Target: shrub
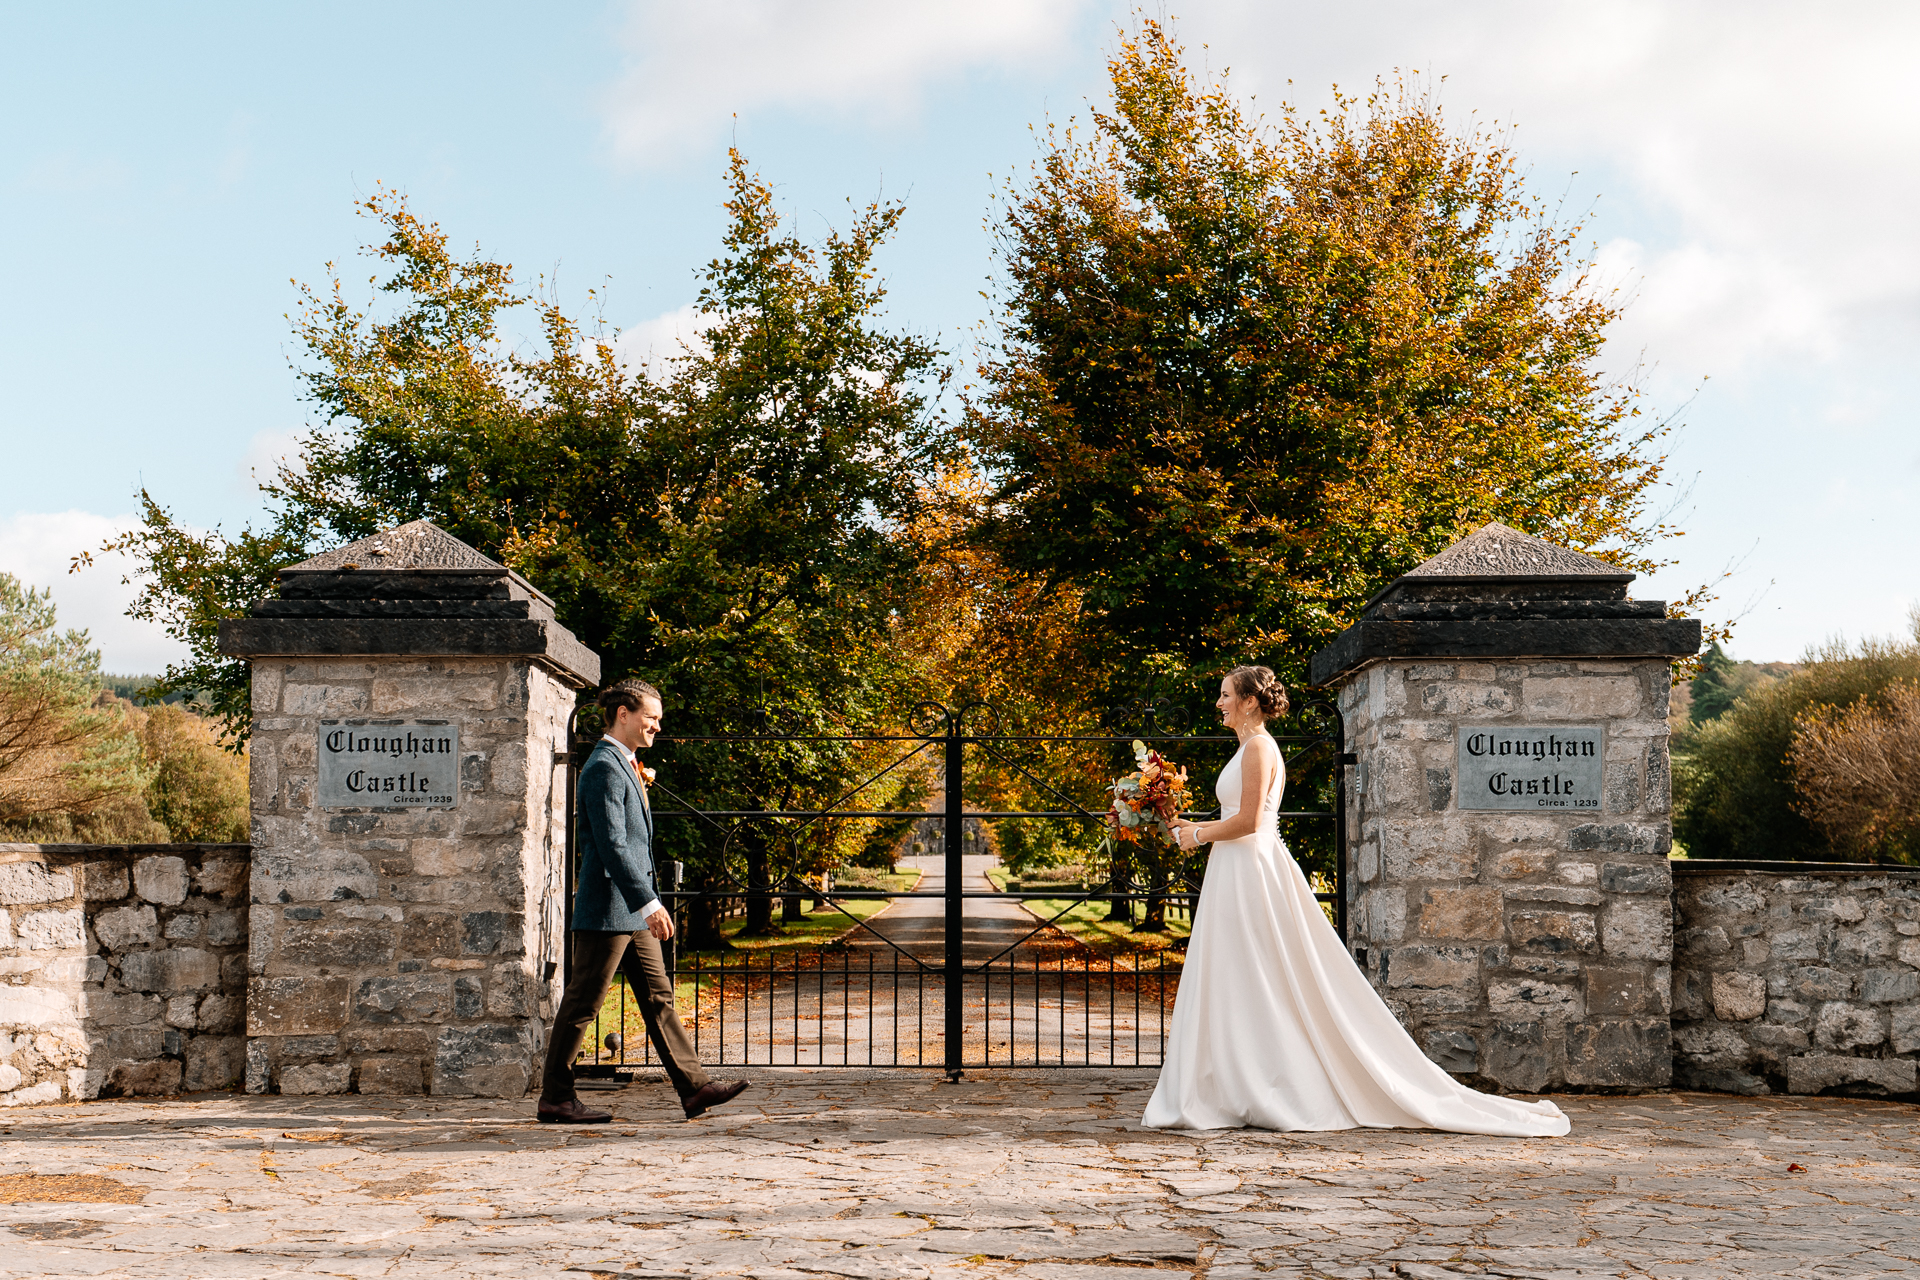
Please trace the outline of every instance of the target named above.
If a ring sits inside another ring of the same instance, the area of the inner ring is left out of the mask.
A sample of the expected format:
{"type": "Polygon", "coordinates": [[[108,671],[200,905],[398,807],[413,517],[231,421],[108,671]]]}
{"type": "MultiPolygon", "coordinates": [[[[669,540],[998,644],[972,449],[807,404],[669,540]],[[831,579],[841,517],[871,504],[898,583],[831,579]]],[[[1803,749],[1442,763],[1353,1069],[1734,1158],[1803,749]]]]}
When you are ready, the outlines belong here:
{"type": "Polygon", "coordinates": [[[1920,682],[1902,680],[1888,686],[1878,703],[1864,700],[1846,708],[1820,708],[1801,718],[1789,756],[1800,798],[1797,810],[1823,831],[1833,848],[1845,857],[1875,857],[1912,863],[1920,853],[1920,682]]]}
{"type": "Polygon", "coordinates": [[[249,832],[248,759],[223,748],[214,724],[177,704],[165,704],[135,711],[144,762],[150,778],[145,795],[148,809],[177,842],[245,842],[249,832]]]}
{"type": "Polygon", "coordinates": [[[1068,885],[1083,883],[1087,878],[1087,868],[1083,865],[1075,862],[1036,869],[1022,876],[1023,883],[1039,885],[1057,884],[1068,885]]]}
{"type": "Polygon", "coordinates": [[[136,707],[109,691],[100,692],[92,710],[122,727],[144,788],[95,801],[86,807],[17,815],[0,825],[0,839],[23,842],[100,844],[242,842],[249,838],[248,756],[223,749],[214,723],[178,704],[136,707]]]}
{"type": "Polygon", "coordinates": [[[169,842],[170,834],[166,826],[152,818],[143,796],[135,794],[116,797],[99,803],[84,812],[58,812],[35,815],[0,824],[0,841],[57,844],[148,844],[169,842]]]}
{"type": "Polygon", "coordinates": [[[0,573],[0,823],[15,829],[42,824],[59,825],[58,814],[80,818],[104,809],[122,810],[127,797],[139,795],[146,780],[124,705],[113,699],[98,704],[99,656],[83,630],[59,630],[50,591],[30,589],[10,574],[0,573]]]}
{"type": "Polygon", "coordinates": [[[1858,843],[1839,848],[1800,810],[1810,801],[1798,790],[1791,756],[1797,732],[1805,726],[1860,704],[1884,708],[1888,690],[1898,681],[1920,679],[1920,637],[1913,643],[1866,642],[1855,652],[1836,642],[1809,656],[1806,667],[1784,680],[1748,691],[1723,715],[1698,727],[1674,758],[1675,836],[1693,857],[1786,860],[1860,859],[1865,856],[1858,843]]]}

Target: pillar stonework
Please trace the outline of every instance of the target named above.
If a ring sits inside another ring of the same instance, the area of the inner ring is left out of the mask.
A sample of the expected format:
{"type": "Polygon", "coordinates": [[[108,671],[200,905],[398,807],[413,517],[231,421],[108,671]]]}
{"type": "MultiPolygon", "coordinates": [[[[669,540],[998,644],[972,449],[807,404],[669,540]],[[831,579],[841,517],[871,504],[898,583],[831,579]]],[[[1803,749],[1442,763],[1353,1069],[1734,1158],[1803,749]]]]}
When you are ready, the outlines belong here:
{"type": "Polygon", "coordinates": [[[1373,984],[1430,1058],[1476,1085],[1521,1092],[1663,1088],[1671,1079],[1670,789],[1667,715],[1672,659],[1698,651],[1699,622],[1667,618],[1664,604],[1626,599],[1632,574],[1494,523],[1412,571],[1369,602],[1360,621],[1313,658],[1313,683],[1336,688],[1356,769],[1348,794],[1348,945],[1373,984]]]}
{"type": "Polygon", "coordinates": [[[281,571],[279,597],[222,626],[222,651],[247,657],[253,666],[252,827],[247,1010],[247,1089],[256,1093],[419,1093],[512,1097],[534,1085],[546,1027],[557,1004],[564,937],[565,731],[577,689],[598,683],[599,659],[553,619],[553,604],[519,576],[422,520],[281,571]]]}

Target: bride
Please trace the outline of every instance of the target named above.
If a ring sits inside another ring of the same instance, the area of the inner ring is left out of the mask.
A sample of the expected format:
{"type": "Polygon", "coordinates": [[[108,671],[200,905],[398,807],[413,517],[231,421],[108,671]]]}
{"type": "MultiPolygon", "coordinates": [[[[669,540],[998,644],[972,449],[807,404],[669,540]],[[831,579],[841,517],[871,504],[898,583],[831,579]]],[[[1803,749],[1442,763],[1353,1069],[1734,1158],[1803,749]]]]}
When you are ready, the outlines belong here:
{"type": "Polygon", "coordinates": [[[1299,1131],[1381,1128],[1422,1128],[1504,1136],[1557,1136],[1569,1132],[1569,1119],[1550,1101],[1528,1102],[1480,1093],[1462,1086],[1425,1056],[1370,986],[1335,932],[1277,831],[1285,767],[1265,721],[1287,710],[1286,692],[1266,666],[1240,666],[1226,676],[1216,705],[1242,744],[1215,782],[1222,818],[1213,822],[1174,821],[1174,835],[1183,850],[1213,843],[1171,1024],[1164,1066],[1143,1119],[1148,1128],[1210,1129],[1244,1127],[1299,1131]]]}

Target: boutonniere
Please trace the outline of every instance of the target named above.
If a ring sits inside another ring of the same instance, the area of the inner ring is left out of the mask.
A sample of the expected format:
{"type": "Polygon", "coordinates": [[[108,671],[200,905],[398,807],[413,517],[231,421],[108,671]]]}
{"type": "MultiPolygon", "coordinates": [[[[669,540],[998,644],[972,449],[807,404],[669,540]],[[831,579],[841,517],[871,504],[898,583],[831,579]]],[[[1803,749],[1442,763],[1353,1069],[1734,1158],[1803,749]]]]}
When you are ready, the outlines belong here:
{"type": "Polygon", "coordinates": [[[644,784],[651,786],[655,781],[656,773],[654,769],[641,763],[638,767],[638,773],[644,784]]]}

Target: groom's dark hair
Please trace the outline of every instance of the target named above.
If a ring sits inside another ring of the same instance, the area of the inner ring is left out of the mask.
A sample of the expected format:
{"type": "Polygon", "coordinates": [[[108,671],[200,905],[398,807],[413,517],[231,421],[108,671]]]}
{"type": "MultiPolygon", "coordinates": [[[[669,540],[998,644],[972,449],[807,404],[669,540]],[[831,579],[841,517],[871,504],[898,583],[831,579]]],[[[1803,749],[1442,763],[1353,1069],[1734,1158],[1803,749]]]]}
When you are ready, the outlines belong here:
{"type": "Polygon", "coordinates": [[[650,699],[663,706],[663,700],[658,690],[648,683],[636,678],[629,678],[620,681],[600,691],[595,700],[602,710],[607,725],[611,727],[621,707],[635,713],[641,712],[643,699],[650,699]]]}

